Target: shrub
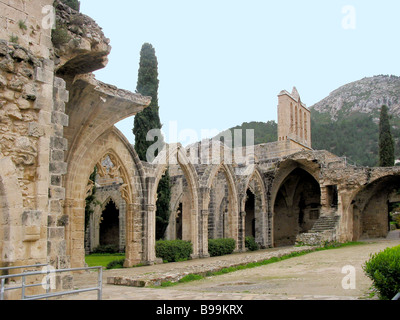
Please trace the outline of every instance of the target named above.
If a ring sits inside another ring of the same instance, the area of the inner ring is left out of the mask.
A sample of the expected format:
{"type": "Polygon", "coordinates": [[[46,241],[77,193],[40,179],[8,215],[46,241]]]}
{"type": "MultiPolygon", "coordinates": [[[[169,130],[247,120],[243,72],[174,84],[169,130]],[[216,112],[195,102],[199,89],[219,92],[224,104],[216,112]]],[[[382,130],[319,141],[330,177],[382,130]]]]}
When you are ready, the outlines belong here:
{"type": "Polygon", "coordinates": [[[115,260],[110,262],[106,267],[107,270],[114,269],[120,269],[124,267],[125,259],[121,259],[119,260],[115,260]]]}
{"type": "Polygon", "coordinates": [[[97,254],[111,254],[118,253],[119,251],[119,246],[117,245],[101,245],[94,249],[92,253],[97,254]]]}
{"type": "Polygon", "coordinates": [[[169,241],[161,240],[156,242],[156,256],[163,259],[164,262],[176,262],[188,260],[193,252],[192,244],[188,241],[177,240],[169,241]]]}
{"type": "Polygon", "coordinates": [[[245,241],[245,245],[249,250],[250,251],[256,251],[260,249],[259,245],[256,242],[254,238],[255,237],[246,237],[245,241]]]}
{"type": "Polygon", "coordinates": [[[233,239],[210,239],[209,242],[208,248],[210,256],[213,257],[219,256],[228,255],[233,253],[236,247],[236,241],[233,239]]]}
{"type": "Polygon", "coordinates": [[[52,30],[52,42],[55,47],[59,47],[66,44],[71,40],[71,36],[69,34],[66,26],[57,21],[56,24],[56,28],[52,30]]]}
{"type": "Polygon", "coordinates": [[[366,274],[373,282],[373,287],[381,300],[392,300],[400,290],[400,246],[393,248],[389,248],[384,251],[371,256],[371,260],[367,261],[363,268],[366,274]]]}

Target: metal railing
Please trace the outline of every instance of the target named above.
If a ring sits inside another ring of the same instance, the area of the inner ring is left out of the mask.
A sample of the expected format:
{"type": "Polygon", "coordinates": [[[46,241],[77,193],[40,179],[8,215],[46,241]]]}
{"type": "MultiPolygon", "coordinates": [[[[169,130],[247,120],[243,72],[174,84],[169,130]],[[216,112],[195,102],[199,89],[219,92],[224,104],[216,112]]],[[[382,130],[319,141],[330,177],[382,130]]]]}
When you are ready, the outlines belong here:
{"type": "Polygon", "coordinates": [[[86,292],[97,291],[97,299],[102,301],[102,285],[103,267],[76,268],[56,270],[47,265],[34,265],[32,266],[26,266],[5,268],[1,268],[0,271],[3,271],[19,269],[25,269],[37,267],[48,267],[47,270],[32,272],[27,272],[3,276],[0,276],[0,301],[4,300],[6,291],[21,290],[21,300],[39,300],[58,297],[68,295],[72,295],[86,292]],[[60,273],[84,271],[89,271],[92,270],[99,270],[98,279],[98,283],[97,287],[58,292],[51,293],[51,282],[54,281],[51,277],[60,273]],[[46,290],[46,294],[33,295],[31,296],[26,295],[26,288],[41,287],[46,290]],[[22,280],[21,285],[7,288],[5,283],[7,279],[11,279],[14,278],[21,278],[22,280]],[[46,276],[41,283],[33,284],[27,284],[27,277],[37,276],[41,275],[46,276]]]}

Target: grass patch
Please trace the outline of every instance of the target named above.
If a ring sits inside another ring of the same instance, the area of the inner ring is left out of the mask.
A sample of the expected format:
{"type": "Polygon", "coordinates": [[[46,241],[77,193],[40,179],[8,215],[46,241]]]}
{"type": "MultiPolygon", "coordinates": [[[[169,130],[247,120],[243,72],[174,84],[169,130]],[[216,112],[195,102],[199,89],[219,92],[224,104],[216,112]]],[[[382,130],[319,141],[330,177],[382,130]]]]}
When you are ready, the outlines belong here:
{"type": "Polygon", "coordinates": [[[179,281],[175,283],[169,281],[161,284],[162,288],[175,286],[179,284],[186,283],[194,281],[202,280],[206,277],[212,277],[231,273],[242,270],[251,269],[271,264],[290,259],[297,257],[303,256],[311,253],[320,251],[336,249],[353,246],[364,245],[367,243],[361,242],[357,242],[339,243],[334,242],[330,243],[327,243],[322,247],[308,250],[300,252],[294,252],[290,254],[280,257],[275,257],[263,261],[250,263],[243,265],[236,266],[225,268],[215,272],[207,272],[205,277],[201,275],[195,274],[190,274],[183,278],[179,281]]]}
{"type": "Polygon", "coordinates": [[[105,268],[112,262],[118,260],[122,260],[126,257],[125,256],[124,254],[92,254],[94,255],[89,255],[85,257],[86,264],[90,267],[101,266],[105,268]]]}

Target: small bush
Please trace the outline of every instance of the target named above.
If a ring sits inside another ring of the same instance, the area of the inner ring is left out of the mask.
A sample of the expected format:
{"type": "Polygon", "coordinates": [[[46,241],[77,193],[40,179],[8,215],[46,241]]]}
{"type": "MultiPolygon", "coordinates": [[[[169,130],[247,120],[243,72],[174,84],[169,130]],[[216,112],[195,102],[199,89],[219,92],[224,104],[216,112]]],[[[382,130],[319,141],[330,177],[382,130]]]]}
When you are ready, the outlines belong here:
{"type": "Polygon", "coordinates": [[[121,259],[119,260],[115,260],[110,262],[106,267],[107,270],[114,269],[122,269],[124,267],[125,259],[121,259]]]}
{"type": "Polygon", "coordinates": [[[367,262],[363,268],[366,274],[373,282],[373,287],[381,300],[392,300],[400,290],[400,246],[393,248],[389,248],[384,251],[374,255],[371,255],[371,259],[367,262]]]}
{"type": "Polygon", "coordinates": [[[19,20],[18,23],[19,27],[21,30],[25,30],[26,31],[28,29],[26,24],[23,20],[19,20]]]}
{"type": "Polygon", "coordinates": [[[210,256],[213,257],[219,256],[228,255],[233,253],[236,247],[236,241],[233,239],[210,239],[209,242],[208,248],[210,256]]]}
{"type": "Polygon", "coordinates": [[[118,253],[119,251],[119,246],[117,245],[102,245],[100,246],[99,246],[95,249],[94,249],[92,253],[95,254],[111,254],[118,253]]]}
{"type": "Polygon", "coordinates": [[[161,240],[156,242],[156,255],[158,258],[162,258],[164,262],[175,262],[184,261],[188,260],[193,252],[192,244],[188,241],[177,240],[169,241],[161,240]]]}
{"type": "Polygon", "coordinates": [[[14,43],[18,43],[19,41],[19,37],[13,34],[9,37],[9,42],[14,43]]]}
{"type": "Polygon", "coordinates": [[[250,251],[256,251],[260,249],[259,245],[256,242],[254,238],[255,237],[246,237],[245,241],[245,245],[249,250],[250,251]]]}
{"type": "Polygon", "coordinates": [[[61,24],[58,20],[56,23],[56,28],[52,30],[52,42],[55,47],[59,47],[66,44],[71,40],[71,36],[69,34],[66,26],[61,24]]]}

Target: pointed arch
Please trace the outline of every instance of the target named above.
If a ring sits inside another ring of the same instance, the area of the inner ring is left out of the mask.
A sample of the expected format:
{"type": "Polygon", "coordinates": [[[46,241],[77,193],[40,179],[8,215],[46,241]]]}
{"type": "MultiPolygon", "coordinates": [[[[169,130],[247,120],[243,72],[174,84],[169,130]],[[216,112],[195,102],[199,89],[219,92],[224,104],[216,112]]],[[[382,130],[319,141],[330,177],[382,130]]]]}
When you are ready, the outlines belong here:
{"type": "MultiPolygon", "coordinates": [[[[199,226],[198,218],[199,214],[199,182],[197,172],[193,165],[189,160],[186,154],[186,150],[179,144],[167,144],[151,165],[155,166],[154,182],[149,186],[147,200],[147,205],[153,210],[154,220],[152,216],[147,222],[148,237],[151,240],[155,235],[155,214],[157,199],[157,191],[159,183],[169,166],[178,165],[181,169],[188,184],[188,189],[186,191],[187,200],[186,204],[191,204],[184,209],[183,218],[185,223],[184,227],[183,238],[192,242],[193,248],[193,257],[199,257],[199,244],[198,242],[199,226]]],[[[154,241],[148,241],[148,251],[149,260],[155,259],[154,248],[154,241]]]]}
{"type": "Polygon", "coordinates": [[[233,169],[230,165],[226,165],[225,163],[221,163],[221,164],[208,167],[203,176],[202,181],[204,183],[201,188],[205,191],[202,198],[202,211],[209,213],[204,216],[203,237],[203,248],[204,252],[208,252],[208,227],[210,215],[211,193],[213,185],[219,173],[222,172],[225,178],[228,193],[227,194],[228,212],[222,225],[224,226],[224,233],[227,237],[232,238],[236,241],[237,247],[237,251],[241,249],[239,226],[239,207],[238,188],[233,169]]]}
{"type": "Polygon", "coordinates": [[[64,212],[69,218],[69,223],[66,230],[67,250],[68,255],[70,255],[72,267],[80,267],[84,265],[84,258],[85,254],[83,245],[85,229],[85,201],[87,194],[91,187],[88,183],[89,179],[94,167],[97,166],[99,170],[99,174],[108,174],[121,177],[124,182],[121,188],[121,193],[127,204],[126,234],[127,240],[127,260],[130,263],[139,263],[144,260],[140,253],[142,245],[141,235],[133,227],[134,216],[141,214],[143,195],[144,169],[136,153],[126,139],[118,129],[112,128],[104,133],[96,140],[86,147],[86,152],[77,158],[71,159],[68,163],[69,169],[65,179],[66,199],[64,205],[64,212]],[[111,161],[114,165],[108,173],[104,169],[101,163],[106,157],[110,157],[111,161]]]}

